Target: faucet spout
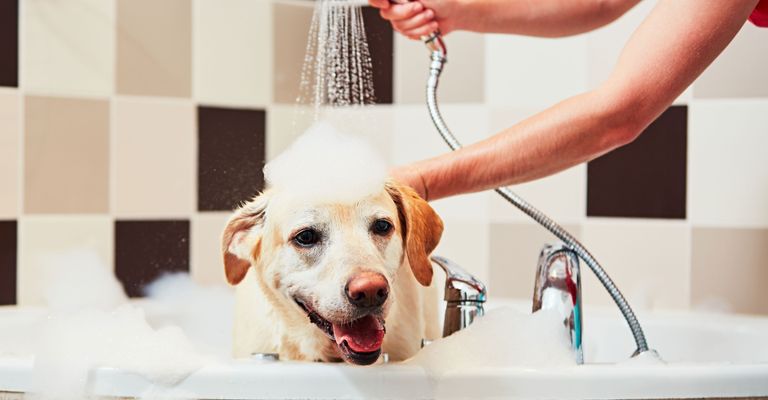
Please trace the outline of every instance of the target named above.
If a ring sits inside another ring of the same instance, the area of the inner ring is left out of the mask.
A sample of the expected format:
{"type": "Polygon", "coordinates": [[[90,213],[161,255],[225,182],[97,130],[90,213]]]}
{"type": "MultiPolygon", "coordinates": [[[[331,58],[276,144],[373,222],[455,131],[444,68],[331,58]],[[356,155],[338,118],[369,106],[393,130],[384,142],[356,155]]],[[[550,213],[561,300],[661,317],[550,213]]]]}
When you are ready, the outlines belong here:
{"type": "Polygon", "coordinates": [[[457,331],[464,329],[472,323],[476,317],[483,316],[487,290],[484,284],[455,263],[443,257],[433,255],[432,261],[443,269],[446,274],[445,293],[446,308],[443,329],[443,337],[446,337],[457,331]]]}
{"type": "Polygon", "coordinates": [[[578,364],[583,364],[582,330],[581,277],[578,256],[570,247],[560,243],[560,245],[547,245],[542,249],[539,259],[534,290],[532,311],[535,312],[541,309],[554,310],[563,318],[564,326],[568,331],[575,357],[578,364]]]}

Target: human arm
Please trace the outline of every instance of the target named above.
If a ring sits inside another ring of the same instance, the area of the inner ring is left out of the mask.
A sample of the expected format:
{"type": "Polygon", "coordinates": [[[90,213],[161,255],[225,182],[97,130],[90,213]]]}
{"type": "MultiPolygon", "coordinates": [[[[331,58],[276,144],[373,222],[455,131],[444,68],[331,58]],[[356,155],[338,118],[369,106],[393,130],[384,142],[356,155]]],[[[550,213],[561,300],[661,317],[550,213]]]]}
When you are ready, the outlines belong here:
{"type": "Polygon", "coordinates": [[[444,35],[455,30],[465,30],[483,33],[502,33],[549,37],[558,37],[572,35],[589,31],[610,23],[635,5],[640,0],[449,0],[426,0],[414,1],[404,4],[393,4],[388,0],[369,0],[369,4],[380,9],[382,17],[392,22],[393,27],[399,32],[413,39],[426,35],[438,28],[444,35]]]}
{"type": "Polygon", "coordinates": [[[593,159],[633,140],[690,85],[730,42],[746,20],[758,0],[743,0],[724,2],[717,0],[667,0],[659,2],[648,17],[630,38],[609,78],[596,89],[568,99],[487,139],[457,151],[395,169],[392,173],[431,200],[463,193],[474,192],[537,179],[593,159]]]}

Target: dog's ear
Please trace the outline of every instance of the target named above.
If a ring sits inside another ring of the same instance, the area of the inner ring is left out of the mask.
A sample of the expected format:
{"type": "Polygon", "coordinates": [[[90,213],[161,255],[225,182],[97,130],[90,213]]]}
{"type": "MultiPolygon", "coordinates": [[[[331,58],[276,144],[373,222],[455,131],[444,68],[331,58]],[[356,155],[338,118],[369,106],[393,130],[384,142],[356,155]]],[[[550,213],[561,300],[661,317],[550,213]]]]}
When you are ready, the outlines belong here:
{"type": "Polygon", "coordinates": [[[238,209],[228,222],[222,236],[222,249],[226,278],[230,284],[236,285],[244,278],[251,264],[252,256],[255,260],[260,255],[262,230],[265,218],[265,211],[268,201],[268,195],[261,194],[238,209]]]}
{"type": "Polygon", "coordinates": [[[388,182],[386,188],[398,208],[399,218],[403,233],[406,253],[413,273],[419,283],[425,286],[429,286],[433,275],[433,271],[429,256],[438,244],[443,231],[443,222],[429,204],[424,200],[410,187],[392,182],[388,182]]]}

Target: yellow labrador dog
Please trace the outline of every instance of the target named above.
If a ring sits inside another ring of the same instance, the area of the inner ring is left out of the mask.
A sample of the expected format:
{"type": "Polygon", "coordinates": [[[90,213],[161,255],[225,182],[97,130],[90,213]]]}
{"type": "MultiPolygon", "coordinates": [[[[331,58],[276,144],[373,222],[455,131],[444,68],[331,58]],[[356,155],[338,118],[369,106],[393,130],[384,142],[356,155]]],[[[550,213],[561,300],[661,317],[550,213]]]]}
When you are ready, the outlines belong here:
{"type": "Polygon", "coordinates": [[[373,364],[384,351],[394,360],[408,359],[419,350],[421,338],[433,339],[439,337],[437,318],[437,292],[431,283],[433,273],[429,255],[439,242],[443,228],[442,221],[431,207],[411,189],[391,181],[382,181],[373,191],[340,200],[324,198],[273,186],[239,209],[227,224],[223,237],[223,251],[226,276],[230,284],[237,285],[234,336],[234,356],[243,358],[255,353],[279,353],[282,360],[345,361],[360,365],[373,364]]]}

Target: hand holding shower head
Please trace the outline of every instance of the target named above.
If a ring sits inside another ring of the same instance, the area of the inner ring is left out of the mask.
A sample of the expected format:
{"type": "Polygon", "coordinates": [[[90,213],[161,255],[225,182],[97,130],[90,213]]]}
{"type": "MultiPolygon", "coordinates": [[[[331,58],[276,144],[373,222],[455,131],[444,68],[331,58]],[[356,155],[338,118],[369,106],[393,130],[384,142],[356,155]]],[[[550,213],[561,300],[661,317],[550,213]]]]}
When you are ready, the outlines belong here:
{"type": "MultiPolygon", "coordinates": [[[[424,42],[430,52],[433,53],[437,52],[441,53],[444,59],[447,54],[447,51],[443,41],[439,29],[426,36],[422,36],[420,39],[424,42]]],[[[405,4],[415,0],[388,0],[393,4],[405,4]]]]}

